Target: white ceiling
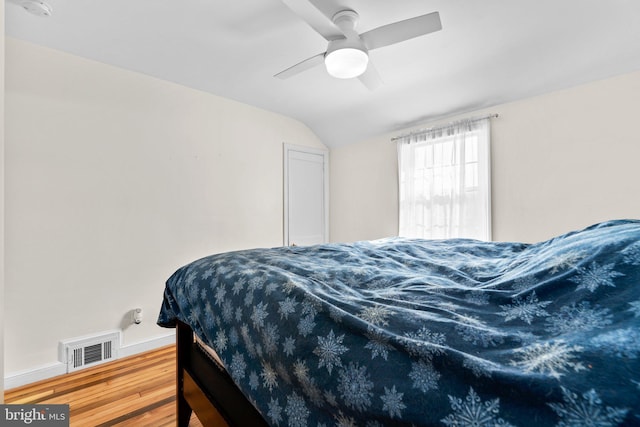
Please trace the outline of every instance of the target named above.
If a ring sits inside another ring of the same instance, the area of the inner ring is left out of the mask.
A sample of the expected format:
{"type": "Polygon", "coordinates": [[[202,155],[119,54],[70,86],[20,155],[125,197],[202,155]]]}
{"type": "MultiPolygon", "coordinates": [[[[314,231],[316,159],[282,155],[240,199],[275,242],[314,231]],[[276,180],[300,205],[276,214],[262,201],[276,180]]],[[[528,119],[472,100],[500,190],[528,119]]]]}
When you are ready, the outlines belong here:
{"type": "Polygon", "coordinates": [[[7,0],[5,14],[7,35],[119,67],[132,70],[290,116],[307,124],[326,145],[335,147],[449,116],[495,105],[623,73],[640,70],[640,0],[325,0],[322,5],[330,11],[351,8],[360,14],[359,32],[438,10],[444,30],[370,52],[370,56],[385,84],[371,92],[356,79],[342,80],[329,77],[321,66],[283,81],[272,76],[298,62],[326,50],[326,41],[279,0],[45,0],[53,8],[53,16],[44,19],[27,13],[12,0],[7,0]]]}

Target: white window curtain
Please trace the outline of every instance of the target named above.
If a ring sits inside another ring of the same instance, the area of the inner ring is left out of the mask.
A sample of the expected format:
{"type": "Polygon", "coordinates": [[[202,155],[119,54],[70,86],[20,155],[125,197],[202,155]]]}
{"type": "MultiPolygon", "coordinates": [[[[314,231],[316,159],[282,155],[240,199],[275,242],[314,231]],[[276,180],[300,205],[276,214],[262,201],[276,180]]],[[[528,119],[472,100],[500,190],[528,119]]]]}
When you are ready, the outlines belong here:
{"type": "Polygon", "coordinates": [[[430,129],[395,138],[398,148],[399,170],[399,232],[400,236],[435,239],[454,238],[458,237],[491,240],[490,157],[490,117],[459,121],[443,127],[430,129]]]}

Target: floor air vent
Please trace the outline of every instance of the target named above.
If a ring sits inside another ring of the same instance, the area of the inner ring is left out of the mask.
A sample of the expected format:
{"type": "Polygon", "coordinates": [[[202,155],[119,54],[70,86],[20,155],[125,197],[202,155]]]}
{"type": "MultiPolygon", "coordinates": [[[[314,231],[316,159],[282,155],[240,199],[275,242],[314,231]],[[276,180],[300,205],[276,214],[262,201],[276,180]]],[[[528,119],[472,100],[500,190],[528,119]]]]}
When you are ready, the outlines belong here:
{"type": "Polygon", "coordinates": [[[120,340],[120,331],[113,331],[93,336],[89,336],[61,341],[59,344],[59,360],[67,365],[67,373],[109,361],[117,359],[120,340]]]}

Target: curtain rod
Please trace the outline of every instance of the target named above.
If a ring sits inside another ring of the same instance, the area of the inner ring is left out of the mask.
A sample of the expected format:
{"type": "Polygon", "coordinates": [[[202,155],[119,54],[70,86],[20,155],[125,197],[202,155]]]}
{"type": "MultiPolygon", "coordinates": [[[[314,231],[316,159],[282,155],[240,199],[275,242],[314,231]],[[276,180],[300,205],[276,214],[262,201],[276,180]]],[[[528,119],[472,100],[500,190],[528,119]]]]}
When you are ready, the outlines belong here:
{"type": "Polygon", "coordinates": [[[392,137],[391,142],[394,142],[401,139],[426,133],[445,129],[454,126],[461,124],[473,122],[483,120],[485,119],[496,118],[500,116],[496,113],[486,115],[467,119],[462,119],[445,124],[436,126],[429,128],[412,131],[393,138],[392,137]]]}

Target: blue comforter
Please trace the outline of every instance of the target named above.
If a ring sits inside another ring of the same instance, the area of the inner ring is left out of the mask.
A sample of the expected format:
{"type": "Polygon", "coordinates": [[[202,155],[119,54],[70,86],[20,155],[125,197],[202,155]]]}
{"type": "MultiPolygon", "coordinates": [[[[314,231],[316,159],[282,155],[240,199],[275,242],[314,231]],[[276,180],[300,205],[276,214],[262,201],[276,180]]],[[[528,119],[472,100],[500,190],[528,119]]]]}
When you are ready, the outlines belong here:
{"type": "Polygon", "coordinates": [[[230,375],[272,426],[373,426],[394,425],[437,426],[640,426],[640,221],[621,220],[607,222],[536,244],[483,242],[463,239],[443,240],[389,239],[358,243],[248,250],[209,256],[181,268],[167,281],[158,324],[172,328],[178,319],[190,325],[197,335],[217,351],[230,375]]]}

